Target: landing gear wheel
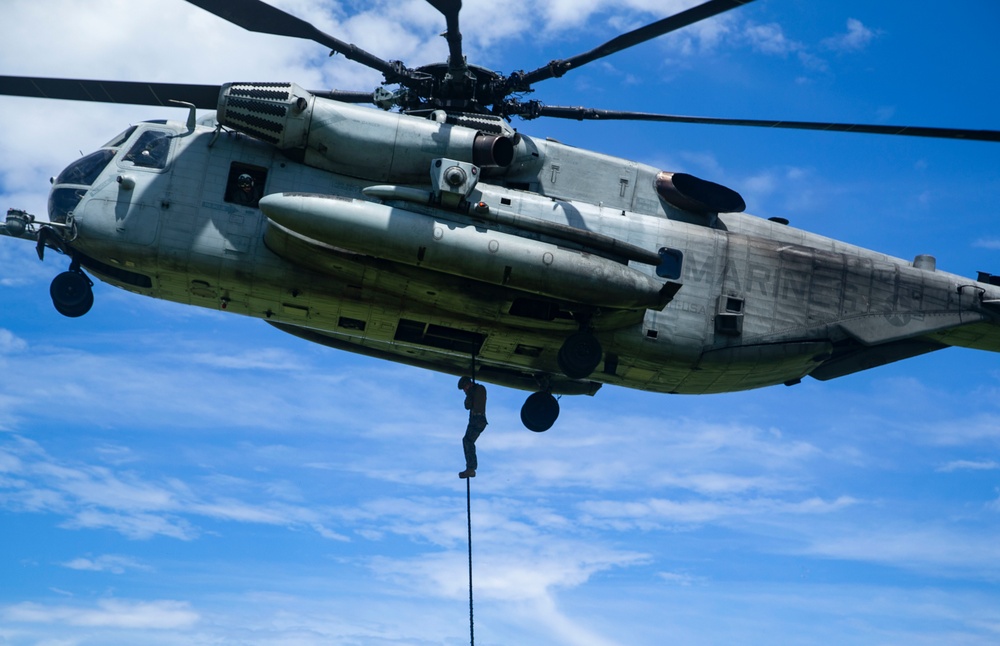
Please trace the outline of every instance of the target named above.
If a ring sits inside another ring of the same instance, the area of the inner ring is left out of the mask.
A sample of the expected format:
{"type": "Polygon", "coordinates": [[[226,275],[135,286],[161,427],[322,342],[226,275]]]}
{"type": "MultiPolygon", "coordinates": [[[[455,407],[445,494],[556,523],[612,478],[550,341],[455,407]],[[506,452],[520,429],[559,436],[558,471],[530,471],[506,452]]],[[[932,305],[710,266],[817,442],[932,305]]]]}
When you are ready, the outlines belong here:
{"type": "Polygon", "coordinates": [[[560,411],[558,401],[549,392],[537,392],[528,397],[521,409],[521,420],[525,427],[534,432],[544,432],[552,426],[558,417],[560,411]]]}
{"type": "Polygon", "coordinates": [[[94,302],[94,297],[92,289],[92,283],[86,275],[79,271],[70,270],[57,275],[53,280],[50,286],[50,293],[55,309],[65,316],[73,318],[81,316],[90,310],[94,302]]]}
{"type": "Polygon", "coordinates": [[[603,350],[599,341],[593,334],[587,331],[579,331],[568,337],[558,352],[557,361],[560,368],[565,375],[572,379],[582,379],[592,374],[602,360],[603,350]]]}

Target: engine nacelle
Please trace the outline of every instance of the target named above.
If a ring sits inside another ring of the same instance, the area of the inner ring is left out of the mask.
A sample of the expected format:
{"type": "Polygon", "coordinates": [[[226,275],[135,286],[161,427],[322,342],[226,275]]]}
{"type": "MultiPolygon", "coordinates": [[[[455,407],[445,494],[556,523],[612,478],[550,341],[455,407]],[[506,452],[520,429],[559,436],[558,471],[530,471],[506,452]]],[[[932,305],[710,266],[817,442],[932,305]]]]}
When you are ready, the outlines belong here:
{"type": "Polygon", "coordinates": [[[443,157],[470,163],[483,168],[509,166],[514,158],[514,143],[507,137],[483,133],[471,128],[440,123],[432,120],[376,110],[316,96],[293,83],[231,83],[223,86],[218,106],[218,120],[220,124],[272,144],[304,164],[338,173],[379,182],[425,183],[431,160],[443,157]]]}

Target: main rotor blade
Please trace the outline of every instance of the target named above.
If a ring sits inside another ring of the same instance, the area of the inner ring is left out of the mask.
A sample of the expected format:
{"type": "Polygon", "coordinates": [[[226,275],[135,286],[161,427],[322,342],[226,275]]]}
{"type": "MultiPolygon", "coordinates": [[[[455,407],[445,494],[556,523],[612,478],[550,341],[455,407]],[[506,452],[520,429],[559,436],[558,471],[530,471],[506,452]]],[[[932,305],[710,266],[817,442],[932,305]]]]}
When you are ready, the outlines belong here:
{"type": "Polygon", "coordinates": [[[462,5],[461,0],[426,0],[430,4],[443,14],[446,19],[446,37],[449,47],[449,64],[452,69],[465,69],[466,67],[462,50],[462,38],[459,28],[459,15],[462,5]]]}
{"type": "Polygon", "coordinates": [[[768,120],[713,118],[624,111],[615,111],[578,107],[556,106],[539,106],[534,113],[537,116],[582,120],[624,120],[763,127],[771,128],[847,132],[887,135],[913,136],[934,138],[1000,142],[1000,131],[908,126],[856,124],[768,120]]]}
{"type": "Polygon", "coordinates": [[[188,2],[250,31],[312,40],[327,47],[351,60],[355,61],[381,72],[389,82],[397,82],[400,75],[409,79],[404,66],[383,60],[354,45],[340,40],[319,30],[305,21],[258,0],[241,0],[237,2],[230,0],[185,0],[188,2]]]}
{"type": "Polygon", "coordinates": [[[531,85],[539,81],[561,76],[570,70],[625,49],[749,3],[755,0],[710,0],[702,4],[619,36],[588,52],[566,59],[552,61],[547,65],[521,76],[524,85],[531,85]]]}
{"type": "Polygon", "coordinates": [[[49,78],[9,76],[0,76],[0,94],[25,97],[158,106],[168,106],[170,100],[185,101],[203,109],[217,109],[221,86],[182,84],[49,78]]]}
{"type": "Polygon", "coordinates": [[[310,91],[314,96],[331,99],[345,103],[370,104],[375,104],[374,92],[368,92],[337,90],[321,91],[310,91]]]}
{"type": "MultiPolygon", "coordinates": [[[[169,101],[182,101],[193,104],[200,109],[217,110],[221,86],[205,85],[116,81],[6,76],[0,75],[0,95],[124,104],[177,107],[169,101]]],[[[348,103],[374,103],[374,93],[338,90],[318,90],[309,92],[316,96],[348,103]]]]}

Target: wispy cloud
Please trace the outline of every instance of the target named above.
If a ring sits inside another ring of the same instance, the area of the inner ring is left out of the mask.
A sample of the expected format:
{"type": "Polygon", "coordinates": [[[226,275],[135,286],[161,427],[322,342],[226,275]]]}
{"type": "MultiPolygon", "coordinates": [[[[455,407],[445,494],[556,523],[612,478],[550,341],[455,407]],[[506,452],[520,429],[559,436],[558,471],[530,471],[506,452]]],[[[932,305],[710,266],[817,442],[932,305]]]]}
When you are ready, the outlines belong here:
{"type": "Polygon", "coordinates": [[[229,370],[261,370],[294,371],[303,369],[300,357],[288,352],[272,348],[262,348],[264,349],[244,350],[233,354],[215,353],[196,353],[190,356],[191,361],[202,365],[229,370]]]}
{"type": "Polygon", "coordinates": [[[880,33],[867,27],[859,20],[850,17],[846,23],[847,28],[846,32],[832,36],[822,41],[823,47],[836,52],[856,52],[865,49],[880,33]]]}
{"type": "Polygon", "coordinates": [[[669,527],[673,525],[697,525],[705,523],[729,523],[743,517],[765,517],[773,519],[786,514],[827,514],[842,510],[857,503],[853,498],[843,496],[830,501],[813,497],[799,500],[782,500],[762,498],[751,498],[743,500],[678,500],[657,498],[642,502],[594,501],[581,504],[581,508],[590,516],[589,521],[599,526],[609,526],[621,531],[634,527],[645,530],[669,527]]]}
{"type": "Polygon", "coordinates": [[[1000,238],[992,238],[988,237],[986,238],[979,238],[973,242],[973,247],[983,248],[993,250],[1000,250],[1000,238]]]}
{"type": "Polygon", "coordinates": [[[27,342],[17,336],[9,330],[0,328],[0,355],[22,352],[28,348],[27,342]]]}
{"type": "Polygon", "coordinates": [[[148,629],[161,630],[184,629],[194,626],[200,619],[200,615],[187,602],[166,600],[156,601],[136,601],[112,598],[98,601],[94,606],[46,605],[34,603],[22,603],[0,608],[0,614],[8,625],[27,623],[60,624],[78,627],[89,628],[148,629]]]}
{"type": "Polygon", "coordinates": [[[744,37],[754,50],[767,54],[776,55],[785,55],[803,50],[803,44],[788,38],[780,24],[776,23],[759,24],[755,23],[748,23],[743,30],[744,37]]]}
{"type": "Polygon", "coordinates": [[[693,576],[687,573],[669,572],[661,572],[657,575],[669,584],[685,587],[705,583],[705,579],[702,577],[693,576]]]}
{"type": "MultiPolygon", "coordinates": [[[[753,50],[767,55],[784,57],[795,56],[806,70],[814,72],[828,72],[830,67],[827,61],[817,54],[815,47],[787,36],[782,25],[776,22],[766,23],[757,23],[748,20],[741,31],[742,37],[753,50]]],[[[838,53],[853,53],[862,51],[878,36],[878,32],[870,29],[856,19],[848,19],[846,32],[822,40],[817,49],[838,53]]]]}
{"type": "Polygon", "coordinates": [[[123,574],[128,570],[151,571],[153,568],[131,557],[120,555],[107,554],[94,557],[79,557],[61,564],[66,568],[83,571],[102,572],[109,572],[115,574],[123,574]]]}
{"type": "Polygon", "coordinates": [[[1000,463],[993,460],[955,460],[939,467],[936,471],[948,473],[958,471],[979,471],[1000,469],[1000,463]]]}
{"type": "MultiPolygon", "coordinates": [[[[329,528],[329,518],[313,509],[288,503],[270,496],[250,502],[212,491],[202,491],[197,483],[189,484],[176,479],[147,480],[137,471],[118,471],[101,466],[66,462],[52,458],[35,442],[17,437],[0,448],[0,505],[14,511],[57,514],[65,517],[62,526],[73,529],[110,529],[132,539],[146,539],[159,536],[191,541],[201,534],[196,523],[202,520],[269,525],[314,529],[326,538],[346,540],[343,535],[329,528]]],[[[113,563],[106,559],[89,563],[95,567],[113,563]]],[[[73,562],[82,568],[87,562],[78,560],[73,562]]],[[[255,483],[250,488],[260,492],[255,483]]]]}
{"type": "Polygon", "coordinates": [[[831,558],[888,565],[924,573],[941,574],[995,581],[1000,577],[1000,546],[990,534],[971,534],[952,528],[936,526],[902,526],[894,524],[889,526],[869,528],[870,532],[831,533],[828,527],[824,534],[814,536],[804,551],[810,554],[831,558]]]}
{"type": "Polygon", "coordinates": [[[954,419],[929,420],[916,426],[915,439],[942,446],[954,446],[973,447],[979,445],[994,446],[1000,438],[1000,414],[989,411],[984,411],[975,415],[962,417],[960,420],[954,419]]]}

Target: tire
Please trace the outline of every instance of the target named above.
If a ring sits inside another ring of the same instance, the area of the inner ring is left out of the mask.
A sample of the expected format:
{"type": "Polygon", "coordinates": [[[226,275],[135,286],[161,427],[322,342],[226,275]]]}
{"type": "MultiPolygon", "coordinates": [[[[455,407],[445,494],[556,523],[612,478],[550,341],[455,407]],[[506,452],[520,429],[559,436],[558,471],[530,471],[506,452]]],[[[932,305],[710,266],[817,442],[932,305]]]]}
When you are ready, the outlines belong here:
{"type": "Polygon", "coordinates": [[[552,426],[558,417],[560,411],[558,401],[549,392],[537,392],[528,397],[521,409],[521,420],[525,427],[534,432],[544,432],[552,426]]]}
{"type": "Polygon", "coordinates": [[[73,318],[81,316],[90,310],[94,302],[94,297],[90,281],[83,273],[72,271],[66,271],[56,276],[50,286],[50,293],[55,309],[65,316],[73,318]]]}
{"type": "Polygon", "coordinates": [[[599,341],[591,332],[580,331],[567,338],[558,352],[557,361],[560,368],[565,375],[572,379],[583,379],[593,373],[601,362],[603,355],[603,350],[599,341]]]}

